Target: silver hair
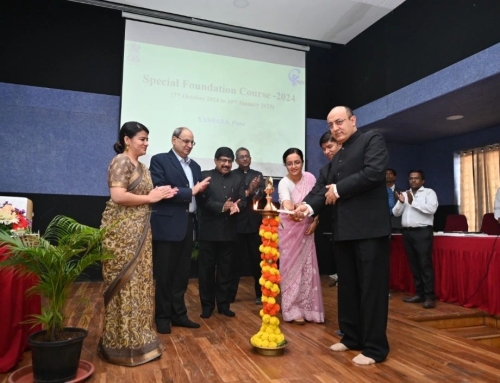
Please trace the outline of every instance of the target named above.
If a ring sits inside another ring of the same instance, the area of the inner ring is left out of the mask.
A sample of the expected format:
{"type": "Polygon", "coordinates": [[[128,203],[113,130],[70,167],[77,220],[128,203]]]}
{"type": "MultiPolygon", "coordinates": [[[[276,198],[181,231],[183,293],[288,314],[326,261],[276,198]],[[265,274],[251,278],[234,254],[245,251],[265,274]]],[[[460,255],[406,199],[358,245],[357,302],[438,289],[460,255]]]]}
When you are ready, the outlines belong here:
{"type": "Polygon", "coordinates": [[[173,132],[172,136],[179,138],[180,135],[182,134],[183,130],[188,129],[184,127],[178,127],[180,128],[176,128],[173,132]]]}

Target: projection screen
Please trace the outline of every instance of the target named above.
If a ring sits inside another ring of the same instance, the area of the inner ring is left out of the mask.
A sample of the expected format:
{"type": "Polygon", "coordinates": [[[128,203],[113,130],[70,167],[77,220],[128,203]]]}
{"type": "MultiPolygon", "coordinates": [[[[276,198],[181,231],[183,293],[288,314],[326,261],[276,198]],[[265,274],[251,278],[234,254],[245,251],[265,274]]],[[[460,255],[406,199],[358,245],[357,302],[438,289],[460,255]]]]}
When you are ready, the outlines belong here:
{"type": "Polygon", "coordinates": [[[286,172],[282,160],[282,153],[291,146],[305,150],[305,52],[176,28],[130,20],[126,20],[122,95],[121,106],[121,124],[127,121],[139,121],[150,129],[150,143],[147,155],[139,159],[148,165],[152,155],[170,150],[172,131],[178,127],[187,127],[193,131],[196,144],[191,154],[204,170],[214,168],[214,153],[218,147],[227,146],[235,150],[240,147],[248,148],[252,157],[252,168],[259,170],[265,175],[284,176],[286,172]]]}

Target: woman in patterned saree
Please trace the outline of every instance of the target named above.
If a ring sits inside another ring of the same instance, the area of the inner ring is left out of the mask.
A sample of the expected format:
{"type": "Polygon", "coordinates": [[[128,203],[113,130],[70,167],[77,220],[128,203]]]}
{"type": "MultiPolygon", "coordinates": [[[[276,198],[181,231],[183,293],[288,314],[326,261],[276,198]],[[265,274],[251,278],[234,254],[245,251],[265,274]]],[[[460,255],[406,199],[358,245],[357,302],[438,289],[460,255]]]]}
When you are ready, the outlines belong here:
{"type": "Polygon", "coordinates": [[[126,366],[136,366],[155,359],[161,355],[164,348],[153,328],[154,289],[152,270],[152,244],[150,226],[150,204],[175,195],[177,190],[166,186],[153,188],[149,171],[145,165],[139,162],[138,158],[147,152],[149,130],[138,122],[127,122],[121,128],[118,141],[114,146],[114,150],[118,153],[111,162],[108,171],[108,182],[111,198],[107,203],[102,219],[102,227],[108,228],[103,245],[114,253],[114,258],[103,262],[103,276],[105,288],[104,297],[105,310],[104,329],[98,347],[98,354],[108,362],[126,366]]]}
{"type": "MultiPolygon", "coordinates": [[[[318,323],[324,323],[324,311],[320,279],[313,233],[318,224],[318,218],[308,217],[300,221],[287,214],[279,214],[282,225],[279,229],[279,240],[280,256],[279,265],[281,276],[281,291],[282,297],[281,306],[284,321],[292,321],[297,324],[303,324],[307,321],[318,323]]],[[[288,210],[294,210],[294,206],[300,203],[313,187],[316,181],[314,176],[310,173],[302,171],[303,165],[303,154],[301,150],[296,148],[290,148],[283,154],[283,161],[289,173],[279,182],[278,190],[281,207],[288,210]]]]}

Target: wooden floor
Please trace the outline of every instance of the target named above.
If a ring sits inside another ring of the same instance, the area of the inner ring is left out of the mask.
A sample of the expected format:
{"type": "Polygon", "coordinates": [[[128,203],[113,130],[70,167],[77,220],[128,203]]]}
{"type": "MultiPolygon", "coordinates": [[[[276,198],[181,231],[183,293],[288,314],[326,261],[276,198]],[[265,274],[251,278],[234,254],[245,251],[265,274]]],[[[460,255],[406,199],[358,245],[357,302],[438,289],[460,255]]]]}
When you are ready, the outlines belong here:
{"type": "MultiPolygon", "coordinates": [[[[323,275],[322,280],[327,323],[321,325],[307,323],[304,327],[286,323],[280,327],[290,343],[283,356],[267,357],[256,354],[249,344],[249,338],[260,328],[259,306],[254,305],[251,278],[242,278],[237,300],[231,307],[236,313],[236,318],[229,318],[216,313],[211,318],[203,320],[199,317],[200,311],[197,280],[191,279],[186,297],[190,318],[202,324],[200,329],[173,328],[172,334],[160,336],[167,349],[160,359],[141,366],[130,368],[111,365],[101,360],[95,352],[102,326],[103,309],[102,284],[96,282],[75,284],[72,295],[70,325],[89,328],[89,335],[85,341],[82,358],[95,364],[95,372],[87,382],[172,382],[176,383],[199,382],[277,383],[378,382],[400,383],[405,382],[500,382],[500,348],[495,347],[467,339],[455,332],[437,328],[452,327],[449,321],[461,322],[463,318],[483,318],[482,313],[476,310],[439,302],[435,310],[425,310],[416,304],[407,304],[402,302],[403,293],[393,293],[390,302],[388,333],[391,350],[388,358],[385,362],[369,366],[357,366],[350,361],[358,353],[354,351],[335,353],[328,349],[331,344],[337,342],[339,338],[335,333],[338,328],[337,320],[336,287],[329,287],[329,278],[323,275]],[[78,297],[90,297],[92,304],[83,310],[78,297]]],[[[20,366],[30,364],[31,353],[26,352],[20,366]]],[[[8,374],[0,375],[0,383],[7,382],[8,374]]]]}

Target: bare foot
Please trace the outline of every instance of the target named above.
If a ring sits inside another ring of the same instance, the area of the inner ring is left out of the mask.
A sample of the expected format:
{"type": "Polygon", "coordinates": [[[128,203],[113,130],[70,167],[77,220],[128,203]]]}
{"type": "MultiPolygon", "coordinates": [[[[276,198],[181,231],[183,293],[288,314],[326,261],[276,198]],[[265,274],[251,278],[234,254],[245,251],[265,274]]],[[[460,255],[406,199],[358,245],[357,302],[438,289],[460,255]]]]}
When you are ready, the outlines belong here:
{"type": "Polygon", "coordinates": [[[368,365],[373,364],[375,363],[374,359],[367,357],[362,354],[358,354],[357,356],[352,359],[352,360],[355,364],[362,365],[368,365]]]}
{"type": "Polygon", "coordinates": [[[335,351],[345,351],[349,349],[344,345],[345,344],[338,342],[340,343],[336,343],[331,346],[330,345],[330,350],[335,351]]]}

